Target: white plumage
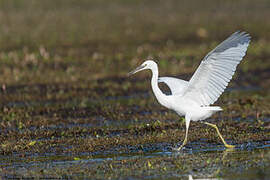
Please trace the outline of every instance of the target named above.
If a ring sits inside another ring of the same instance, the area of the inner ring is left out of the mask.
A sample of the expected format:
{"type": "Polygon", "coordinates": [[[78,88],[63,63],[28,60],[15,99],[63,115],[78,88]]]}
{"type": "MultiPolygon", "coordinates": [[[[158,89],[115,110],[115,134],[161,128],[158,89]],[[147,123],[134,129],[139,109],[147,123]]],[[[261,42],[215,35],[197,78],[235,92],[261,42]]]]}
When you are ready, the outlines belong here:
{"type": "Polygon", "coordinates": [[[158,77],[158,82],[162,82],[167,84],[171,91],[172,95],[183,94],[186,89],[188,86],[188,81],[182,80],[177,78],[171,77],[160,77],[159,79],[158,77]]]}
{"type": "MultiPolygon", "coordinates": [[[[189,125],[190,120],[196,121],[200,120],[204,120],[209,117],[214,113],[223,110],[217,106],[209,106],[217,100],[226,88],[234,73],[237,66],[245,55],[248,46],[250,41],[250,35],[244,32],[236,32],[233,34],[205,56],[201,63],[189,81],[186,81],[171,77],[162,77],[158,78],[158,68],[156,63],[151,60],[147,60],[140,66],[129,74],[133,74],[144,69],[150,69],[153,75],[152,76],[151,83],[153,91],[159,103],[166,107],[175,111],[181,116],[185,116],[186,124],[186,134],[184,142],[178,150],[180,150],[186,144],[189,125]],[[173,95],[166,95],[158,88],[158,82],[163,82],[167,84],[173,95]]],[[[217,127],[213,124],[207,123],[205,123],[215,128],[226,147],[234,147],[226,143],[219,132],[217,127]]]]}
{"type": "Polygon", "coordinates": [[[202,106],[206,106],[214,103],[219,97],[227,86],[233,75],[235,71],[237,66],[245,55],[250,39],[248,34],[236,32],[218,46],[205,57],[202,61],[200,65],[190,80],[187,88],[183,96],[195,100],[198,104],[202,106]]]}

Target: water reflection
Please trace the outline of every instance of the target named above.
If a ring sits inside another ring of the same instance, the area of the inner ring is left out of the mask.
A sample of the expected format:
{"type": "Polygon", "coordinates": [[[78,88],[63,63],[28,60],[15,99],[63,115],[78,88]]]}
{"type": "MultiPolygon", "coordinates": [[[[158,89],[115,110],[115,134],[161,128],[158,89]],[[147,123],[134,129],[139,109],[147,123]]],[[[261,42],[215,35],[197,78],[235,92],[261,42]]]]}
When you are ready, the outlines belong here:
{"type": "Polygon", "coordinates": [[[189,175],[188,178],[190,180],[222,180],[222,178],[199,178],[193,179],[192,175],[189,175]]]}

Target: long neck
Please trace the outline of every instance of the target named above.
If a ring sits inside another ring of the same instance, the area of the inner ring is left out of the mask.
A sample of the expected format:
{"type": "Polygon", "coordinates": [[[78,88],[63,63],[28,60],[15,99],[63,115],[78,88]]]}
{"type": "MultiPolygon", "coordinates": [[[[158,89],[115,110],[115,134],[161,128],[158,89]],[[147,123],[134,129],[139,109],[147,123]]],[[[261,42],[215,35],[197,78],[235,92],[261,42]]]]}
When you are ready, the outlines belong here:
{"type": "Polygon", "coordinates": [[[152,89],[156,97],[160,104],[164,105],[165,107],[166,105],[166,95],[159,89],[158,84],[158,70],[157,66],[151,69],[152,71],[152,76],[151,83],[152,89]]]}

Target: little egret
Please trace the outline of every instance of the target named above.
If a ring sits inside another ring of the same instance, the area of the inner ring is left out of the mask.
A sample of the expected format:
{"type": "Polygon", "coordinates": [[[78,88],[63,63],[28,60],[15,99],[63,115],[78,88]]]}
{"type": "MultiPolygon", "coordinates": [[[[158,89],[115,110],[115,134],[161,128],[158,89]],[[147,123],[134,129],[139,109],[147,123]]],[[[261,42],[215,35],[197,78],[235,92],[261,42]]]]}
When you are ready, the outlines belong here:
{"type": "MultiPolygon", "coordinates": [[[[215,113],[222,110],[222,108],[218,106],[209,106],[212,104],[218,99],[227,86],[235,71],[237,66],[245,55],[250,41],[250,37],[248,33],[238,31],[234,33],[206,55],[189,81],[186,81],[171,77],[162,77],[158,78],[158,66],[153,60],[147,60],[134,70],[129,73],[130,75],[149,68],[152,72],[151,86],[155,96],[159,103],[167,108],[175,111],[179,116],[185,116],[186,128],[185,138],[181,146],[174,150],[181,150],[186,145],[190,121],[201,121],[206,119],[215,113]],[[170,89],[172,94],[168,95],[164,94],[158,87],[159,82],[166,83],[170,89]]],[[[215,124],[204,122],[202,123],[214,127],[226,148],[232,148],[235,146],[227,144],[215,124]]]]}

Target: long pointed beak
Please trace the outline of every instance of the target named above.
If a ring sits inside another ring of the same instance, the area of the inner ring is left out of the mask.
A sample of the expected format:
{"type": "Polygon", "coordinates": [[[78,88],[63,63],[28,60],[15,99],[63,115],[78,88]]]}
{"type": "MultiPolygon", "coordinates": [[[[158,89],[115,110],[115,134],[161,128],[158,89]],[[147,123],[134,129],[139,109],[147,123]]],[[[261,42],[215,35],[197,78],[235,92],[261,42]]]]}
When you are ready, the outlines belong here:
{"type": "Polygon", "coordinates": [[[127,74],[129,75],[127,76],[130,76],[136,73],[137,72],[141,71],[141,69],[142,71],[145,66],[146,65],[140,65],[142,66],[139,66],[135,69],[127,74]]]}

